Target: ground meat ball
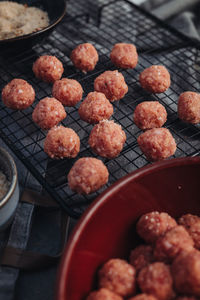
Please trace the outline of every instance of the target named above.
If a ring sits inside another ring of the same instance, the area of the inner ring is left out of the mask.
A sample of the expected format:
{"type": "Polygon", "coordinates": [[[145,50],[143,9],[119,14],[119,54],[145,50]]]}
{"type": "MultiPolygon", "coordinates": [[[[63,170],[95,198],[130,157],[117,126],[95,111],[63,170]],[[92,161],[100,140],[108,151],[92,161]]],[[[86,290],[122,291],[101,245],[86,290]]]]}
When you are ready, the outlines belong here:
{"type": "Polygon", "coordinates": [[[200,296],[200,253],[197,249],[189,252],[183,252],[173,261],[171,269],[175,287],[177,291],[181,293],[182,294],[184,293],[189,295],[200,296]]]}
{"type": "Polygon", "coordinates": [[[125,95],[128,91],[128,86],[127,86],[125,81],[123,75],[116,70],[114,71],[106,71],[97,77],[94,82],[94,87],[95,91],[104,93],[107,98],[111,101],[114,101],[119,100],[125,96],[125,95]]]}
{"type": "Polygon", "coordinates": [[[196,216],[197,215],[185,214],[187,215],[183,215],[178,221],[179,224],[184,226],[185,228],[188,232],[192,238],[194,242],[194,246],[198,249],[200,249],[200,217],[196,216]]]}
{"type": "Polygon", "coordinates": [[[200,94],[198,93],[188,91],[181,94],[178,101],[178,114],[179,118],[186,122],[194,124],[200,123],[200,94]]]}
{"type": "Polygon", "coordinates": [[[150,294],[161,300],[165,300],[173,298],[174,294],[173,289],[173,284],[172,277],[170,271],[170,267],[161,262],[155,262],[145,267],[139,272],[138,279],[138,283],[141,290],[144,293],[150,294]]]}
{"type": "Polygon", "coordinates": [[[154,261],[153,250],[152,246],[148,245],[140,245],[131,251],[130,258],[130,264],[134,266],[137,272],[141,269],[146,266],[150,263],[154,261]]]}
{"type": "Polygon", "coordinates": [[[135,123],[140,129],[144,130],[154,128],[158,128],[163,126],[167,119],[167,113],[165,107],[162,105],[157,101],[146,101],[137,105],[135,110],[134,113],[133,118],[135,123]]]}
{"type": "Polygon", "coordinates": [[[33,71],[36,77],[46,82],[52,83],[60,79],[64,71],[62,63],[54,56],[43,55],[45,56],[41,56],[34,62],[33,67],[33,71]]]}
{"type": "MultiPolygon", "coordinates": [[[[88,300],[123,300],[123,298],[116,294],[112,292],[107,289],[103,288],[102,288],[97,291],[91,292],[87,298],[85,299],[88,300]]],[[[150,298],[149,300],[151,300],[150,298]]]]}
{"type": "Polygon", "coordinates": [[[154,295],[149,295],[144,293],[143,294],[139,294],[135,296],[128,299],[129,300],[156,300],[158,299],[153,296],[154,295]]]}
{"type": "Polygon", "coordinates": [[[86,122],[93,124],[93,123],[97,123],[102,120],[105,119],[109,119],[113,113],[113,106],[105,96],[103,93],[94,92],[90,92],[85,99],[81,104],[78,113],[79,111],[80,118],[86,122]]]}
{"type": "Polygon", "coordinates": [[[2,100],[7,107],[13,109],[17,110],[21,110],[31,106],[35,99],[35,92],[32,86],[26,81],[22,79],[14,79],[11,81],[3,88],[2,93],[2,100]]]}
{"type": "Polygon", "coordinates": [[[152,212],[142,215],[139,220],[136,226],[137,232],[141,238],[142,238],[148,243],[154,243],[157,239],[159,237],[169,230],[177,225],[176,221],[169,214],[162,212],[160,213],[156,211],[152,212]]]}
{"type": "Polygon", "coordinates": [[[117,157],[123,148],[124,144],[126,140],[126,135],[124,131],[122,130],[121,126],[115,123],[113,122],[115,121],[102,120],[102,121],[93,127],[89,137],[89,144],[93,151],[99,155],[103,157],[112,158],[117,157]]]}
{"type": "Polygon", "coordinates": [[[32,114],[32,118],[35,123],[40,127],[43,129],[49,129],[57,124],[66,117],[66,113],[64,108],[62,104],[57,100],[54,98],[51,98],[47,97],[43,99],[39,101],[39,102],[36,106],[32,114]]]}
{"type": "Polygon", "coordinates": [[[138,56],[136,48],[133,44],[123,43],[118,43],[116,44],[115,44],[111,52],[110,57],[112,63],[118,67],[123,68],[135,68],[138,62],[138,56]]]}
{"type": "Polygon", "coordinates": [[[72,62],[76,68],[81,70],[84,72],[92,71],[95,67],[99,59],[98,54],[95,48],[92,44],[88,43],[84,43],[77,46],[72,52],[70,58],[72,62]]]}
{"type": "Polygon", "coordinates": [[[53,83],[52,95],[61,102],[64,106],[68,106],[70,107],[74,106],[81,100],[83,95],[83,91],[82,87],[78,81],[71,79],[63,78],[63,79],[55,81],[54,85],[53,83]]]}
{"type": "Polygon", "coordinates": [[[80,141],[79,137],[75,132],[75,131],[70,128],[67,128],[63,126],[56,126],[52,128],[51,128],[48,133],[45,140],[44,145],[44,151],[52,158],[62,158],[66,157],[68,158],[72,158],[76,157],[80,150],[80,141]]]}
{"type": "Polygon", "coordinates": [[[88,194],[96,191],[100,188],[105,184],[107,183],[109,174],[107,169],[105,165],[104,165],[102,161],[95,158],[87,157],[83,158],[81,158],[75,162],[68,175],[68,183],[70,188],[80,194],[88,194]]]}
{"type": "Polygon", "coordinates": [[[145,69],[143,72],[142,71],[139,78],[142,88],[143,88],[149,92],[154,93],[161,93],[167,90],[170,86],[171,81],[170,80],[170,75],[167,69],[163,66],[158,65],[154,65],[150,67],[145,69]]]}
{"type": "Polygon", "coordinates": [[[124,260],[120,259],[109,259],[111,260],[107,261],[99,271],[99,287],[107,288],[108,289],[123,297],[126,297],[134,294],[135,293],[136,285],[136,281],[135,277],[136,273],[135,268],[129,264],[124,260]]]}
{"type": "Polygon", "coordinates": [[[199,300],[195,297],[191,296],[180,296],[176,298],[174,299],[176,300],[199,300]]]}
{"type": "Polygon", "coordinates": [[[194,243],[192,239],[186,230],[183,226],[176,226],[165,233],[165,235],[158,238],[156,242],[154,253],[155,259],[159,260],[160,261],[164,261],[168,263],[172,261],[181,251],[186,250],[184,251],[189,251],[193,250],[194,243]]]}
{"type": "Polygon", "coordinates": [[[176,143],[172,135],[168,129],[164,128],[154,128],[149,130],[148,130],[140,135],[137,140],[140,147],[143,153],[144,153],[148,160],[152,161],[156,161],[168,158],[174,154],[176,150],[176,143]]]}

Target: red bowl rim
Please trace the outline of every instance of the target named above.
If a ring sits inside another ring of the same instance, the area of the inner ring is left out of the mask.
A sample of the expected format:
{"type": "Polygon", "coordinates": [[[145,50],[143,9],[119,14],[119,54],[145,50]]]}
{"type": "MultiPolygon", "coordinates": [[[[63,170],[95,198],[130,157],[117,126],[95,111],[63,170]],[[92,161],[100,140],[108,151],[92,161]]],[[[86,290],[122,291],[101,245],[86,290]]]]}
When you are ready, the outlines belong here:
{"type": "Polygon", "coordinates": [[[58,269],[57,281],[56,285],[55,298],[57,300],[64,300],[65,286],[65,280],[62,278],[66,278],[66,274],[69,274],[69,268],[70,262],[73,252],[73,250],[77,243],[81,234],[91,217],[98,209],[109,197],[112,193],[117,191],[123,186],[127,184],[131,181],[136,179],[148,173],[164,169],[178,166],[191,165],[195,164],[200,163],[200,156],[195,156],[197,157],[192,157],[176,158],[168,160],[162,161],[157,162],[146,166],[136,170],[123,177],[117,181],[96,198],[92,204],[88,207],[79,220],[75,226],[72,232],[68,241],[58,269]]]}

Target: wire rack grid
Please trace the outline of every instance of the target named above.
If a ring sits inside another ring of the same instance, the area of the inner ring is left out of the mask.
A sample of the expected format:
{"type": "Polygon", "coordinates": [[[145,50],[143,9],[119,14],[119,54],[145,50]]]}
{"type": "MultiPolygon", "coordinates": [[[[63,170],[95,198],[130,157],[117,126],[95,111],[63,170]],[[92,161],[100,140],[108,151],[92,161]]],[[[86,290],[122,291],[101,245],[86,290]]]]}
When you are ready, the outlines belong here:
{"type": "Polygon", "coordinates": [[[199,154],[200,148],[199,141],[200,137],[199,126],[189,125],[179,120],[177,116],[177,100],[180,93],[186,90],[199,91],[200,67],[199,45],[178,33],[126,0],[101,2],[97,12],[98,20],[92,18],[87,22],[89,18],[87,13],[81,15],[76,13],[85,2],[81,0],[76,2],[69,2],[67,15],[50,37],[42,44],[36,46],[32,49],[10,56],[3,53],[0,58],[0,67],[1,71],[0,84],[1,89],[13,78],[23,78],[34,86],[36,93],[36,101],[31,107],[23,111],[13,111],[0,104],[0,134],[3,139],[26,166],[51,194],[72,217],[79,217],[85,209],[103,190],[123,176],[149,163],[141,152],[137,144],[137,138],[141,132],[133,122],[133,112],[137,104],[145,100],[159,100],[165,107],[168,114],[168,119],[165,127],[169,128],[177,142],[177,150],[174,157],[179,157],[199,154]],[[48,54],[57,56],[63,63],[65,69],[63,77],[73,78],[79,81],[83,87],[85,97],[93,88],[93,82],[98,75],[106,70],[114,70],[115,68],[110,61],[109,54],[114,44],[121,41],[135,43],[139,53],[139,64],[135,69],[127,70],[121,70],[129,87],[129,92],[124,98],[114,104],[114,114],[112,119],[121,125],[127,136],[127,140],[123,150],[117,158],[110,160],[101,158],[108,168],[110,175],[108,184],[98,192],[88,196],[80,196],[70,190],[67,184],[67,175],[75,160],[81,157],[88,156],[98,157],[91,150],[88,145],[88,139],[92,126],[79,119],[78,106],[71,108],[66,108],[67,117],[62,124],[75,130],[81,139],[81,151],[76,159],[52,160],[47,157],[43,150],[43,145],[46,133],[37,127],[32,120],[32,111],[39,100],[44,97],[51,96],[51,86],[35,78],[32,72],[32,65],[38,56],[48,54]],[[138,82],[139,73],[145,68],[153,64],[164,64],[168,69],[172,78],[172,85],[164,94],[153,95],[146,92],[141,88],[138,82]],[[100,59],[94,71],[84,74],[74,68],[69,58],[72,50],[78,43],[91,42],[99,52],[100,59]]]}

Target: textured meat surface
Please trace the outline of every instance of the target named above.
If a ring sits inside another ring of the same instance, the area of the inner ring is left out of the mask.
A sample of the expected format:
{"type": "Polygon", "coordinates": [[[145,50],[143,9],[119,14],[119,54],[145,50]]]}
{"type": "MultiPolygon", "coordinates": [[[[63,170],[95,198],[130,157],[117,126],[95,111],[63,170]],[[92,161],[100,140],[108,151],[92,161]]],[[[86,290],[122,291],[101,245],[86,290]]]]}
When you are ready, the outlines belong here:
{"type": "Polygon", "coordinates": [[[89,139],[89,144],[93,151],[102,157],[113,158],[119,155],[123,148],[124,144],[126,140],[126,135],[124,131],[122,130],[121,126],[117,124],[113,121],[103,120],[94,126],[90,134],[89,139]]]}
{"type": "Polygon", "coordinates": [[[125,95],[128,91],[128,87],[122,74],[116,70],[114,71],[106,71],[97,77],[94,82],[94,87],[95,91],[104,93],[107,99],[108,98],[110,101],[114,101],[119,100],[125,96],[125,95]]]}
{"type": "Polygon", "coordinates": [[[135,293],[136,285],[136,280],[135,276],[136,272],[134,267],[129,264],[124,260],[120,259],[109,259],[111,260],[107,261],[99,271],[99,287],[103,287],[108,289],[124,297],[126,297],[134,294],[135,293]]]}
{"type": "Polygon", "coordinates": [[[3,88],[2,93],[2,100],[7,107],[13,109],[17,110],[21,110],[31,106],[35,99],[35,92],[32,86],[26,81],[22,79],[18,79],[16,78],[11,81],[3,88]]]}
{"type": "Polygon", "coordinates": [[[137,140],[140,147],[143,153],[144,153],[148,160],[152,161],[156,161],[168,158],[174,154],[176,150],[176,143],[172,135],[168,129],[166,128],[154,128],[149,130],[148,130],[140,135],[137,140]]]}
{"type": "Polygon", "coordinates": [[[80,118],[86,122],[91,123],[91,124],[100,122],[100,121],[105,119],[109,119],[113,113],[113,106],[103,93],[97,92],[90,92],[85,99],[81,104],[78,113],[79,111],[80,118]]]}
{"type": "Polygon", "coordinates": [[[60,79],[62,80],[58,80],[53,84],[52,93],[53,97],[60,101],[64,106],[70,106],[68,107],[74,106],[81,100],[83,95],[83,91],[82,87],[78,81],[72,79],[64,78],[60,79]]]}
{"type": "Polygon", "coordinates": [[[66,113],[64,108],[60,101],[59,101],[54,98],[51,98],[47,97],[43,99],[39,101],[39,102],[36,106],[32,114],[32,118],[35,123],[40,127],[43,129],[49,129],[54,126],[56,125],[66,117],[66,113]]]}
{"type": "Polygon", "coordinates": [[[75,131],[70,128],[67,128],[63,126],[56,126],[52,128],[51,128],[48,133],[45,139],[44,144],[44,151],[52,158],[62,158],[66,157],[67,158],[72,158],[76,157],[80,150],[80,141],[79,137],[75,132],[75,131]]]}
{"type": "Polygon", "coordinates": [[[126,69],[131,68],[135,68],[138,62],[138,56],[136,48],[133,44],[123,43],[118,43],[114,45],[110,54],[110,58],[113,64],[118,67],[126,69]]]}
{"type": "Polygon", "coordinates": [[[55,82],[55,81],[60,79],[64,71],[63,66],[60,60],[58,60],[55,56],[43,55],[45,56],[40,56],[34,63],[32,68],[34,73],[37,78],[42,80],[43,81],[51,83],[55,82]]]}
{"type": "Polygon", "coordinates": [[[83,194],[89,194],[96,191],[100,188],[105,184],[107,183],[109,174],[107,169],[106,167],[101,160],[95,158],[89,157],[85,157],[78,160],[77,160],[71,169],[68,175],[68,183],[70,188],[78,193],[83,194]]]}
{"type": "Polygon", "coordinates": [[[140,75],[139,80],[142,87],[143,88],[148,91],[152,93],[161,93],[165,91],[169,88],[171,83],[170,76],[169,72],[168,71],[165,66],[159,65],[154,65],[150,67],[145,69],[140,75]]]}

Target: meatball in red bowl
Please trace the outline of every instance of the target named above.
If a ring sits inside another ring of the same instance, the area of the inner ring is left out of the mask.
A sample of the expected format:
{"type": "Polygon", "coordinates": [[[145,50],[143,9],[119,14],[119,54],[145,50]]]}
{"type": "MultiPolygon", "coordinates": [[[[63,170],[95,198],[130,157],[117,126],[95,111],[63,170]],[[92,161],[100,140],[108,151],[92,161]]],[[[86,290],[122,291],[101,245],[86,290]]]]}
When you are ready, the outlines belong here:
{"type": "Polygon", "coordinates": [[[198,235],[192,235],[191,226],[197,231],[200,212],[199,197],[200,157],[187,157],[157,162],[135,171],[116,182],[98,197],[87,210],[81,218],[71,234],[59,268],[56,293],[56,300],[68,299],[72,300],[89,299],[95,300],[126,299],[145,299],[170,300],[182,298],[195,299],[200,296],[200,281],[199,277],[200,255],[197,240],[198,235]],[[184,250],[184,242],[187,241],[187,246],[184,250]],[[194,222],[198,224],[194,228],[194,222]],[[181,233],[181,239],[177,238],[181,233]]]}

